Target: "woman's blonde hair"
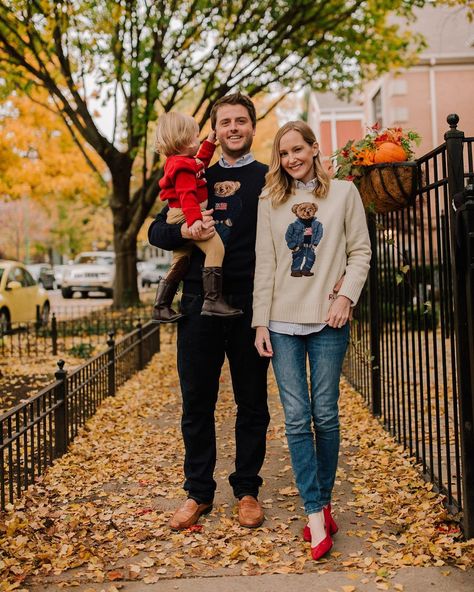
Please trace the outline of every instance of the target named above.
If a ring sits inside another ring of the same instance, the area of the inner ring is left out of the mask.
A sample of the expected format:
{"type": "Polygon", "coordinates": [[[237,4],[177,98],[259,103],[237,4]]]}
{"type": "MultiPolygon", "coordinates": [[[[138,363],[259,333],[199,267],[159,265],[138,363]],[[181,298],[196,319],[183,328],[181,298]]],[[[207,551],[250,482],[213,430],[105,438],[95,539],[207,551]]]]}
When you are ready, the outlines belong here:
{"type": "Polygon", "coordinates": [[[186,147],[190,145],[199,129],[198,125],[192,117],[178,112],[169,112],[160,116],[158,120],[155,135],[155,148],[156,152],[169,156],[181,153],[186,147]]]}
{"type": "MultiPolygon", "coordinates": [[[[302,136],[305,142],[311,146],[317,142],[315,135],[310,127],[304,121],[290,121],[282,126],[278,131],[273,142],[270,166],[269,171],[266,176],[266,183],[261,197],[270,197],[272,201],[273,206],[277,206],[287,201],[294,189],[294,179],[281,167],[280,146],[281,138],[287,133],[292,130],[299,132],[302,136]]],[[[321,163],[319,152],[314,158],[314,171],[317,184],[314,190],[315,197],[323,198],[327,196],[331,179],[321,163]]]]}

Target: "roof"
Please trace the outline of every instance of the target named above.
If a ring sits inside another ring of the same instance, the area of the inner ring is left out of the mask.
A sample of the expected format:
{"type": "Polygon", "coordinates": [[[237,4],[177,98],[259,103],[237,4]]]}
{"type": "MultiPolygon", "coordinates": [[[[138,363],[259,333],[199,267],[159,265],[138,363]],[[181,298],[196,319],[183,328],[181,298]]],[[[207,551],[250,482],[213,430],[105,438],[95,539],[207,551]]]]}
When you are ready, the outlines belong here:
{"type": "Polygon", "coordinates": [[[350,100],[341,99],[331,92],[314,92],[313,95],[316,99],[320,110],[334,110],[332,109],[358,110],[363,108],[361,102],[354,98],[350,100]]]}

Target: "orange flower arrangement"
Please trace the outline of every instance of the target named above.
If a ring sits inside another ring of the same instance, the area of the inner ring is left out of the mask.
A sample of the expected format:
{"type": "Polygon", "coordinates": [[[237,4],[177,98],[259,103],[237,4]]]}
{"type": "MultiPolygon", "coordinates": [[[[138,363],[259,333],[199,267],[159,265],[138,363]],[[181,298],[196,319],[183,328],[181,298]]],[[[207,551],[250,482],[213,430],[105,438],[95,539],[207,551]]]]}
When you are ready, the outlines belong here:
{"type": "Polygon", "coordinates": [[[381,130],[379,125],[375,123],[368,131],[365,137],[357,141],[351,140],[342,148],[336,151],[331,157],[335,159],[337,169],[334,178],[349,180],[357,183],[366,171],[366,167],[379,163],[404,161],[414,159],[413,144],[419,145],[421,137],[412,130],[406,131],[399,127],[393,128],[388,128],[381,130]]]}

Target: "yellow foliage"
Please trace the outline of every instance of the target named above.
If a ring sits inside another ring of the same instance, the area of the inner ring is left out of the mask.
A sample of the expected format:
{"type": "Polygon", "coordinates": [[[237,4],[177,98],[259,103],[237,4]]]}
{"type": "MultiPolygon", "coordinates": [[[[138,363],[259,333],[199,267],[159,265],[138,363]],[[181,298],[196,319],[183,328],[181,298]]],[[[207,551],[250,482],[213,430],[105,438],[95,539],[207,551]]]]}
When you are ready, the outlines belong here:
{"type": "MultiPolygon", "coordinates": [[[[0,108],[0,197],[7,200],[28,197],[43,203],[53,200],[80,200],[84,202],[97,204],[103,201],[107,191],[105,184],[89,166],[62,119],[55,112],[33,102],[30,98],[13,95],[0,108]]],[[[98,157],[85,147],[86,152],[97,168],[102,166],[98,157]]],[[[47,100],[41,96],[37,98],[45,104],[47,100]]]]}

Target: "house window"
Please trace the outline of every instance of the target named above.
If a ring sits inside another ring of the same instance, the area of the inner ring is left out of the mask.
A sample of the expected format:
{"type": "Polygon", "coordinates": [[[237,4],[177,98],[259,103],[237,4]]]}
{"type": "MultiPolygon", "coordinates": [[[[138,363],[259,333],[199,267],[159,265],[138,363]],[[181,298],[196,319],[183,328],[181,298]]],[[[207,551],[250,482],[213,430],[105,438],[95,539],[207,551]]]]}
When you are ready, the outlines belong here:
{"type": "Polygon", "coordinates": [[[382,107],[382,100],[381,89],[379,89],[373,97],[372,100],[372,111],[373,119],[374,123],[378,123],[381,127],[383,126],[382,107]]]}

